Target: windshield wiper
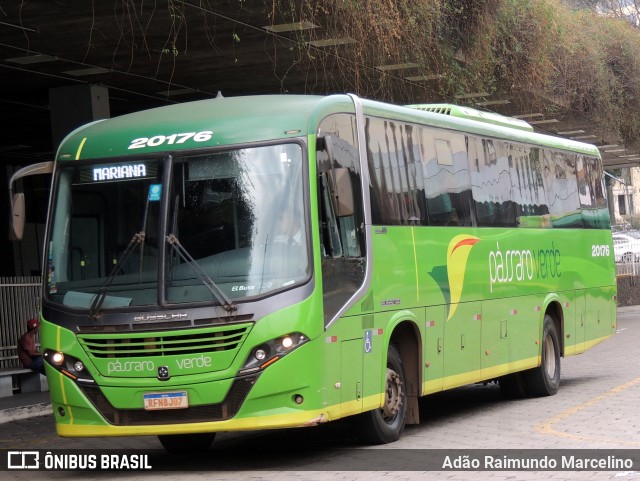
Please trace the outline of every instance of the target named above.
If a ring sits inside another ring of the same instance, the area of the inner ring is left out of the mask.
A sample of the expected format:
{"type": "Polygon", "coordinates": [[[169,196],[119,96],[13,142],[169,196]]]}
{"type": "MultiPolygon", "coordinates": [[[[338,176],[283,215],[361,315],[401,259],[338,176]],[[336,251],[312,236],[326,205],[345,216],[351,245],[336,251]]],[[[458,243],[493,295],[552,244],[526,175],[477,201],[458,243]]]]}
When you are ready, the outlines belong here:
{"type": "Polygon", "coordinates": [[[135,247],[144,243],[145,236],[145,232],[143,231],[134,234],[123,253],[113,267],[109,275],[94,297],[89,309],[89,314],[93,319],[97,319],[107,294],[109,285],[110,286],[118,272],[135,249],[135,247]]]}
{"type": "Polygon", "coordinates": [[[194,272],[205,286],[218,301],[225,310],[229,312],[236,311],[237,307],[224,293],[211,278],[201,267],[197,262],[182,245],[174,234],[170,234],[166,237],[166,241],[171,245],[181,258],[194,272]]]}

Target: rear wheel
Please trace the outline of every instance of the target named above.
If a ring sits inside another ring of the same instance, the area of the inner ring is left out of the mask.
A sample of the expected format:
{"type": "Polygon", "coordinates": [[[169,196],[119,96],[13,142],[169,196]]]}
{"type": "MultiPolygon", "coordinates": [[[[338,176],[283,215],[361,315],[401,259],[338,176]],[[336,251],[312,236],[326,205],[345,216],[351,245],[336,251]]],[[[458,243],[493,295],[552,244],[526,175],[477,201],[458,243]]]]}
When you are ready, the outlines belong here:
{"type": "Polygon", "coordinates": [[[162,435],[157,436],[162,445],[168,452],[178,454],[186,454],[207,451],[210,447],[215,437],[215,433],[196,433],[192,434],[162,435]]]}
{"type": "Polygon", "coordinates": [[[396,347],[391,344],[388,349],[387,360],[385,395],[385,400],[382,408],[367,412],[360,415],[356,418],[356,428],[362,441],[369,444],[384,444],[393,442],[398,440],[404,428],[407,413],[406,392],[406,380],[400,356],[396,347]]]}
{"type": "Polygon", "coordinates": [[[543,328],[541,361],[541,365],[536,368],[526,371],[523,374],[526,385],[527,392],[532,396],[547,396],[556,394],[558,390],[560,382],[560,346],[557,331],[553,320],[550,315],[545,315],[543,328]]]}

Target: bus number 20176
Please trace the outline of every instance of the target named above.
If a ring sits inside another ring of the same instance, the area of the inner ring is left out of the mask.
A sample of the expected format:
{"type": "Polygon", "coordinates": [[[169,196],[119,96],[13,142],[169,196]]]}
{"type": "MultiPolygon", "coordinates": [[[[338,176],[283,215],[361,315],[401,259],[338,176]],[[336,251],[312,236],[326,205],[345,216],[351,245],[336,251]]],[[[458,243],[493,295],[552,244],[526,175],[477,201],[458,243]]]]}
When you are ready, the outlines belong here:
{"type": "Polygon", "coordinates": [[[164,135],[157,135],[149,138],[147,137],[137,138],[132,140],[128,150],[149,147],[156,147],[165,144],[169,145],[178,144],[183,144],[191,139],[195,142],[205,142],[211,140],[213,133],[212,131],[203,131],[199,132],[174,133],[166,136],[164,135]]]}
{"type": "Polygon", "coordinates": [[[610,255],[610,250],[608,245],[592,245],[592,257],[606,257],[610,255]]]}

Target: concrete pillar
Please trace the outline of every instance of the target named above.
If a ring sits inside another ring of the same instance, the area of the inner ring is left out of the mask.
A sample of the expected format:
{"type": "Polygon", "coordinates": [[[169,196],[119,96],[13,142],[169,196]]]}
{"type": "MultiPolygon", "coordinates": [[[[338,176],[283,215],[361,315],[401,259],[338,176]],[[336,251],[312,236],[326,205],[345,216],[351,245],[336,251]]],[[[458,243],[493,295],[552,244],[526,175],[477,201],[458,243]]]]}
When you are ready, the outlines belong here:
{"type": "MultiPolygon", "coordinates": [[[[74,129],[89,122],[110,117],[109,96],[107,87],[96,85],[81,84],[49,89],[49,97],[52,145],[54,154],[51,158],[42,160],[53,160],[61,141],[74,129]]],[[[13,243],[8,241],[8,222],[4,222],[0,230],[1,235],[0,246],[3,252],[9,252],[9,255],[0,257],[0,275],[30,275],[34,272],[41,271],[42,249],[42,236],[38,234],[44,232],[44,220],[34,219],[27,213],[27,223],[24,237],[22,241],[13,243]]],[[[4,213],[9,211],[8,197],[5,193],[0,200],[0,207],[4,213]]],[[[0,174],[0,183],[6,187],[10,174],[3,168],[0,174]]],[[[29,186],[39,186],[51,180],[39,180],[36,185],[34,180],[25,181],[25,189],[29,190],[29,186]]],[[[25,192],[28,202],[34,198],[33,191],[25,192]]],[[[34,206],[27,205],[27,212],[34,206]]]]}

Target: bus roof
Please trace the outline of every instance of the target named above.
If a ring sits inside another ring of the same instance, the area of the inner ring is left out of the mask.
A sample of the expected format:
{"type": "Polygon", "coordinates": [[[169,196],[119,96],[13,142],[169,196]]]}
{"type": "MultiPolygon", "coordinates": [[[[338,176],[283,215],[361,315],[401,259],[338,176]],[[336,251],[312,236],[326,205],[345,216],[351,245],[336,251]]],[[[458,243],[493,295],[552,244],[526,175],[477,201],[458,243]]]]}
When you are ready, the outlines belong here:
{"type": "Polygon", "coordinates": [[[309,123],[309,115],[324,98],[320,96],[288,95],[265,95],[208,99],[165,106],[90,123],[73,131],[63,140],[58,151],[57,160],[65,160],[109,157],[195,148],[212,147],[221,145],[256,142],[306,135],[309,123]],[[186,138],[188,133],[195,133],[212,132],[208,141],[194,141],[194,137],[186,138]],[[149,140],[143,148],[137,149],[133,141],[144,138],[149,140]]]}
{"type": "Polygon", "coordinates": [[[419,104],[408,106],[397,106],[369,100],[363,100],[363,106],[365,114],[392,118],[405,121],[445,128],[451,130],[472,133],[480,136],[530,144],[586,154],[591,156],[600,157],[599,150],[593,145],[575,141],[565,138],[533,132],[525,126],[530,125],[517,119],[502,116],[498,114],[488,115],[473,109],[457,106],[453,113],[441,108],[450,104],[419,104]],[[473,112],[481,113],[486,115],[473,115],[473,112]],[[472,113],[464,115],[465,110],[472,113]],[[434,109],[424,107],[436,107],[434,109]]]}
{"type": "MultiPolygon", "coordinates": [[[[339,112],[353,113],[355,109],[351,98],[346,95],[317,96],[307,95],[264,95],[218,98],[170,105],[94,122],[81,127],[69,134],[60,145],[57,156],[58,160],[101,158],[198,148],[247,143],[304,136],[315,133],[316,124],[328,114],[339,112]]],[[[526,123],[496,114],[471,115],[475,110],[456,106],[428,105],[400,106],[362,99],[364,114],[448,129],[517,142],[521,142],[582,153],[599,157],[599,151],[594,146],[562,138],[531,132],[526,123]]]]}

